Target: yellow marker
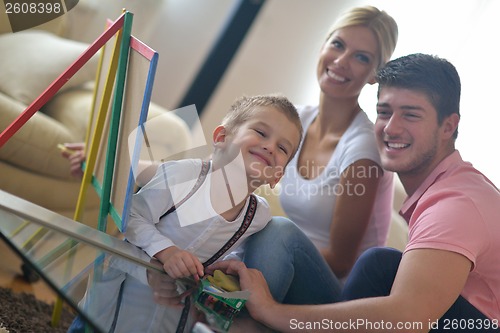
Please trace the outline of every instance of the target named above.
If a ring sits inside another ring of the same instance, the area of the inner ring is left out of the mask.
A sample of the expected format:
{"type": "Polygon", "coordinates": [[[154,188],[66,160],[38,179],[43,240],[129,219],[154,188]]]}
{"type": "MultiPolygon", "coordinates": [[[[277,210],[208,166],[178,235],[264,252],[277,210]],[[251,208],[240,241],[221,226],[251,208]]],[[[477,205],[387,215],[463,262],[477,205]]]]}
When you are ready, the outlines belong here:
{"type": "Polygon", "coordinates": [[[69,148],[62,144],[57,144],[57,148],[62,152],[65,153],[69,153],[67,154],[71,155],[77,152],[78,151],[69,148]]]}
{"type": "Polygon", "coordinates": [[[238,279],[234,276],[230,275],[227,275],[223,272],[219,270],[215,270],[213,276],[207,275],[207,278],[211,284],[217,287],[219,287],[229,292],[238,291],[242,290],[241,289],[238,279]]]}

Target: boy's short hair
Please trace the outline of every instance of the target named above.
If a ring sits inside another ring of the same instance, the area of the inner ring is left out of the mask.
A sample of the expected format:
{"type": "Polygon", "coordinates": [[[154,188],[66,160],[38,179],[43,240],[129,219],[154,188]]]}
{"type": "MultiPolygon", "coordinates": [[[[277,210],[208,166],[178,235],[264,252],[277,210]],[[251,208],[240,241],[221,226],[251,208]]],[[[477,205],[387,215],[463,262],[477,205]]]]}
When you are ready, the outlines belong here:
{"type": "MultiPolygon", "coordinates": [[[[240,126],[253,116],[256,110],[256,107],[274,107],[283,113],[296,127],[300,134],[300,138],[299,143],[302,140],[303,130],[301,122],[296,108],[285,96],[277,94],[271,94],[267,95],[243,96],[235,100],[228,112],[222,120],[222,124],[230,134],[232,133],[240,126]]],[[[290,159],[295,155],[296,149],[290,158],[290,159]]]]}
{"type": "MultiPolygon", "coordinates": [[[[460,107],[461,84],[459,75],[455,67],[448,60],[432,55],[418,53],[414,53],[391,61],[378,71],[376,78],[378,85],[378,95],[383,87],[391,87],[415,90],[425,94],[437,112],[438,124],[441,125],[444,119],[455,113],[460,116],[459,105],[460,107]]],[[[455,139],[458,134],[458,128],[454,135],[455,139]]]]}

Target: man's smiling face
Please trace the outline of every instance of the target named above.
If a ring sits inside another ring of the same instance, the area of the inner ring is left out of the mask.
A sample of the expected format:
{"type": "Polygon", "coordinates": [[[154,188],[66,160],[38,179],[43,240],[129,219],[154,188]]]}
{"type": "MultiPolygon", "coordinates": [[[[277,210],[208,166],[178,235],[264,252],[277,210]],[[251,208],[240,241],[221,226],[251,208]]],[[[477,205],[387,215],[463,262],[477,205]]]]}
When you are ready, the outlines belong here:
{"type": "Polygon", "coordinates": [[[424,93],[418,91],[393,87],[382,87],[380,91],[377,106],[377,119],[375,125],[376,136],[383,167],[388,170],[398,172],[400,175],[426,173],[433,169],[435,165],[441,161],[440,151],[444,142],[440,139],[441,127],[438,123],[437,111],[424,93]]]}

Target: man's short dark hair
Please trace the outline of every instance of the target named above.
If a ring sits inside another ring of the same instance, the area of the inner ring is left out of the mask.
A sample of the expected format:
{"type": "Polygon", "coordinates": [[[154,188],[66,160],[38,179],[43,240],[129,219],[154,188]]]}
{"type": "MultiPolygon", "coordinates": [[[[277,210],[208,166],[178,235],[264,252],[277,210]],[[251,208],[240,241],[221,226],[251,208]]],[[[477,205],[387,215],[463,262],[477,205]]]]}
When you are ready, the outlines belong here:
{"type": "MultiPolygon", "coordinates": [[[[444,119],[454,113],[460,115],[459,109],[461,89],[460,78],[456,69],[450,62],[444,59],[431,55],[417,53],[398,58],[389,62],[382,68],[378,72],[376,78],[379,85],[378,90],[378,95],[382,87],[393,87],[419,91],[425,94],[436,110],[438,118],[438,124],[441,125],[444,119]]],[[[455,139],[458,134],[458,129],[454,134],[455,139]]]]}

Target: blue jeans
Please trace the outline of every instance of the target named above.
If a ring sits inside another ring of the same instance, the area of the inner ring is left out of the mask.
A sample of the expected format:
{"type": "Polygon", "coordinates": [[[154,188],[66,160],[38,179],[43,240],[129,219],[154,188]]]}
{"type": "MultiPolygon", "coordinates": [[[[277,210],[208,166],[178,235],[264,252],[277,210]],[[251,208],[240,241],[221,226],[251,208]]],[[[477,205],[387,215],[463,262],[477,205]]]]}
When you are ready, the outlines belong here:
{"type": "Polygon", "coordinates": [[[244,262],[248,267],[260,270],[263,274],[268,284],[273,297],[279,302],[291,304],[322,304],[340,301],[341,287],[339,282],[322,256],[314,245],[302,231],[292,222],[288,219],[283,217],[273,217],[270,223],[261,231],[249,237],[246,244],[244,262]]]}
{"type": "MultiPolygon", "coordinates": [[[[389,248],[371,248],[364,252],[357,261],[347,280],[342,293],[342,300],[348,300],[389,295],[403,254],[397,250],[389,248]]],[[[498,329],[479,329],[480,323],[484,328],[488,322],[492,328],[492,322],[483,314],[463,297],[459,296],[457,300],[436,324],[430,332],[498,332],[498,329]],[[475,328],[453,329],[453,325],[458,325],[467,323],[468,322],[477,323],[471,326],[475,328]]],[[[495,325],[498,328],[498,320],[495,325]]]]}

